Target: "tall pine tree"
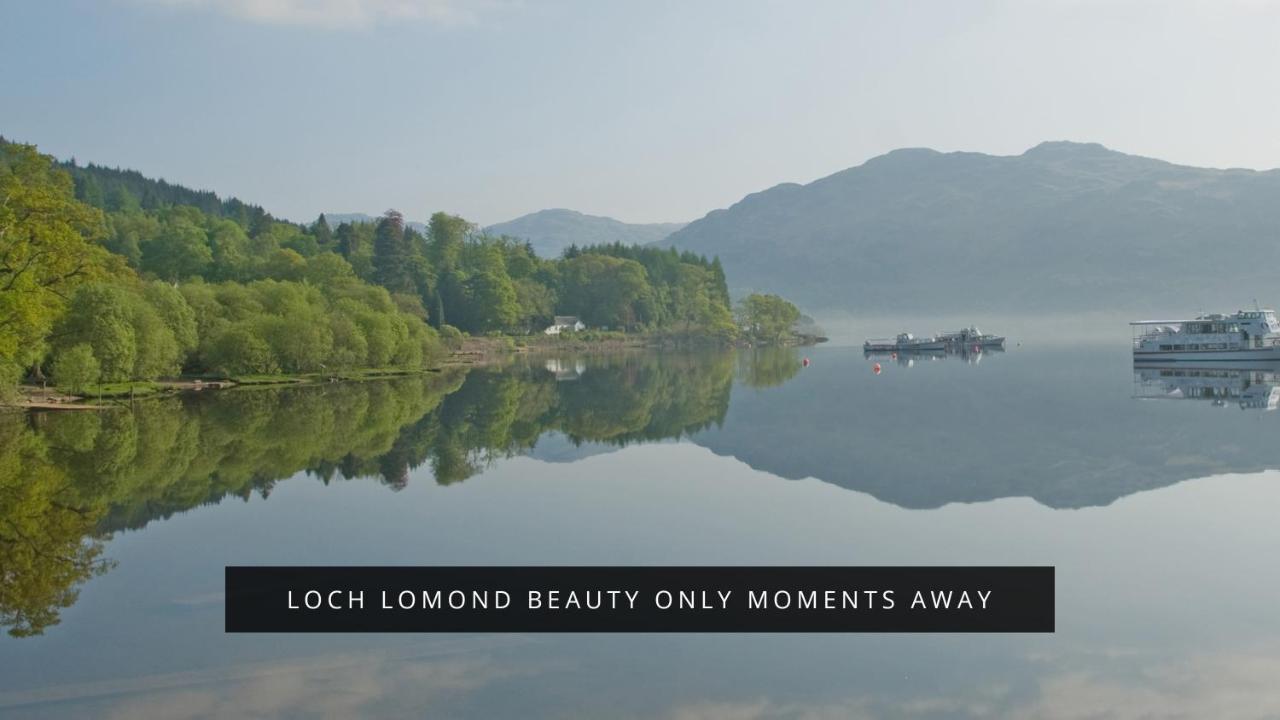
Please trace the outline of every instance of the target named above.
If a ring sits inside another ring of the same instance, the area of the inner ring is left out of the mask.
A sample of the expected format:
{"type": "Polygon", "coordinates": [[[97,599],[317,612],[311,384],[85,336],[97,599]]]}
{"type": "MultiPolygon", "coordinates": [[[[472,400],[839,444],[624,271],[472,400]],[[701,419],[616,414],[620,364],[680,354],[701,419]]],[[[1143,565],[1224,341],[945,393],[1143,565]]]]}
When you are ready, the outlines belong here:
{"type": "Polygon", "coordinates": [[[330,251],[334,249],[334,238],[332,230],[325,216],[322,212],[310,228],[310,232],[315,239],[318,247],[320,251],[330,251]]]}
{"type": "Polygon", "coordinates": [[[416,288],[411,271],[411,255],[405,235],[404,221],[402,214],[393,209],[386,211],[375,229],[373,262],[376,282],[394,293],[414,293],[416,288]]]}

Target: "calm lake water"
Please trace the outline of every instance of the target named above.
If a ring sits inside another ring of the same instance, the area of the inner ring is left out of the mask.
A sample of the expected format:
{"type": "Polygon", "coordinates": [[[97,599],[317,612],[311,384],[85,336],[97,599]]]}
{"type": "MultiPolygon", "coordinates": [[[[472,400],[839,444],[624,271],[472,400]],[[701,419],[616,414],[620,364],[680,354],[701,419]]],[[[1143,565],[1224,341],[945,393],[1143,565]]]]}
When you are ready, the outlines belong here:
{"type": "Polygon", "coordinates": [[[19,637],[0,636],[0,717],[463,717],[788,718],[901,717],[1274,717],[1280,714],[1280,574],[1274,571],[1280,540],[1280,417],[1276,377],[1265,370],[1135,371],[1124,342],[1070,347],[1011,346],[1005,353],[900,363],[841,346],[771,352],[562,357],[500,369],[352,385],[213,393],[140,403],[130,412],[0,417],[0,622],[19,637]],[[223,634],[222,582],[227,564],[435,564],[1024,564],[1057,566],[1057,629],[1053,635],[449,635],[260,636],[223,634]]]}

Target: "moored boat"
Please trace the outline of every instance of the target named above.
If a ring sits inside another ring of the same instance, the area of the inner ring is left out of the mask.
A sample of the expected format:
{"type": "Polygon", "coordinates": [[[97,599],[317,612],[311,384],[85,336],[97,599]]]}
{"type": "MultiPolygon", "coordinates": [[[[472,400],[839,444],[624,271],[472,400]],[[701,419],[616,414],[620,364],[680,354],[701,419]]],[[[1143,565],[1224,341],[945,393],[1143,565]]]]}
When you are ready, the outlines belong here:
{"type": "Polygon", "coordinates": [[[973,347],[1003,347],[1006,337],[983,333],[973,326],[953,332],[942,334],[936,337],[951,346],[968,348],[973,347]]]}
{"type": "Polygon", "coordinates": [[[909,333],[902,333],[891,339],[870,339],[864,342],[864,352],[920,352],[968,350],[974,348],[1002,348],[1006,339],[1002,336],[984,334],[975,327],[971,326],[957,331],[922,338],[918,338],[909,333]]]}
{"type": "Polygon", "coordinates": [[[1220,314],[1201,315],[1191,320],[1149,320],[1130,323],[1133,330],[1133,356],[1135,361],[1280,361],[1280,323],[1271,309],[1258,309],[1253,311],[1238,311],[1230,315],[1220,314]]]}
{"type": "Polygon", "coordinates": [[[864,351],[887,351],[908,352],[941,351],[947,349],[947,343],[935,337],[917,338],[910,333],[901,333],[893,339],[870,339],[864,342],[864,351]]]}

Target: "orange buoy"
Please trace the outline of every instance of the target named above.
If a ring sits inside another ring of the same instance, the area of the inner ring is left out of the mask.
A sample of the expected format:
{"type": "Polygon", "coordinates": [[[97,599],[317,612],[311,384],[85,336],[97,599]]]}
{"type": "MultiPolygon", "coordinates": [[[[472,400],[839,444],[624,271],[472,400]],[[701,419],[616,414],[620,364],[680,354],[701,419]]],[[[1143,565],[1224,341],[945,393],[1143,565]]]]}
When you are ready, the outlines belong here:
{"type": "Polygon", "coordinates": [[[810,359],[806,357],[802,359],[802,365],[807,368],[810,364],[810,359]]]}
{"type": "Polygon", "coordinates": [[[873,371],[876,375],[880,374],[882,369],[880,364],[879,363],[875,363],[873,367],[873,371]]]}

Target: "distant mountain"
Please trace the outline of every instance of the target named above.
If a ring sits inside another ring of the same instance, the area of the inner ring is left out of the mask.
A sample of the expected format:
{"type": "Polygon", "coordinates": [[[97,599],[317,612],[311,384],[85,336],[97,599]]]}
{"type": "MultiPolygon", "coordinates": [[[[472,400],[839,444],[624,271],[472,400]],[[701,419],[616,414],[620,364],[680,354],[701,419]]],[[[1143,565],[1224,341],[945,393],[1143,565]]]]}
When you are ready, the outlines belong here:
{"type": "MultiPolygon", "coordinates": [[[[605,217],[588,215],[567,209],[549,209],[525,215],[510,221],[489,226],[483,229],[490,235],[505,235],[529,241],[539,256],[546,258],[558,257],[565,248],[575,244],[580,246],[616,242],[644,245],[658,242],[685,225],[681,223],[632,224],[605,217]]],[[[361,223],[376,223],[379,217],[364,213],[324,213],[332,228],[344,222],[361,223]]],[[[425,233],[426,223],[407,220],[407,226],[425,233]]]]}
{"type": "Polygon", "coordinates": [[[910,149],[898,150],[806,185],[783,184],[748,196],[728,209],[712,211],[661,242],[721,258],[734,292],[756,289],[779,292],[809,308],[864,312],[951,309],[1049,310],[1054,309],[1139,308],[1178,312],[1199,309],[1234,309],[1254,299],[1280,304],[1275,268],[1280,267],[1280,171],[1201,169],[1113,151],[1098,145],[1050,141],[1017,156],[910,149]]]}
{"type": "Polygon", "coordinates": [[[547,209],[519,217],[513,220],[487,227],[485,231],[492,235],[506,235],[528,240],[540,257],[557,257],[568,246],[619,242],[626,244],[651,244],[662,240],[672,233],[684,227],[683,223],[632,224],[605,217],[588,215],[567,209],[547,209]]]}
{"type": "MultiPolygon", "coordinates": [[[[324,213],[327,221],[331,228],[337,228],[340,224],[347,223],[360,224],[377,222],[379,217],[363,213],[324,213]]],[[[405,225],[418,231],[425,233],[427,229],[427,225],[422,222],[407,220],[405,225]]]]}

